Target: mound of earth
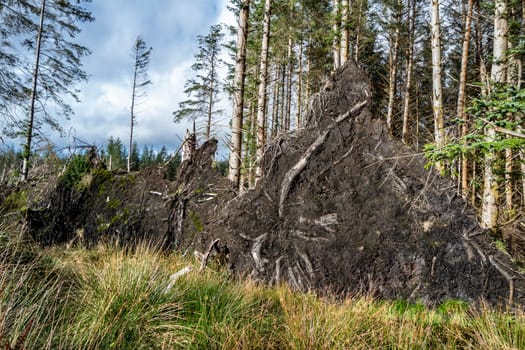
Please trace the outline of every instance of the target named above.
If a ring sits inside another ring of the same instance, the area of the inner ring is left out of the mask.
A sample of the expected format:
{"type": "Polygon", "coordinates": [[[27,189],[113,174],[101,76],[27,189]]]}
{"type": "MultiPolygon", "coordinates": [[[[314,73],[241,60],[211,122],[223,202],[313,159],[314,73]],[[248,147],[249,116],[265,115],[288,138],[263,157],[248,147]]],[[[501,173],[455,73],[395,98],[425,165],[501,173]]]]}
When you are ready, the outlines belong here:
{"type": "Polygon", "coordinates": [[[202,253],[217,251],[234,274],[270,284],[287,283],[297,290],[313,290],[335,294],[371,293],[381,298],[410,300],[435,305],[449,298],[469,301],[488,300],[494,305],[511,301],[524,305],[524,278],[506,254],[497,250],[477,224],[474,212],[455,194],[454,185],[434,172],[424,170],[424,159],[391,137],[382,121],[372,118],[369,108],[371,103],[368,78],[350,61],[334,73],[321,92],[312,97],[305,128],[279,137],[267,148],[263,162],[265,175],[254,189],[237,196],[230,190],[228,182],[213,165],[212,157],[218,144],[213,140],[204,144],[191,159],[181,164],[176,182],[167,181],[165,167],[155,167],[133,174],[118,174],[101,169],[93,170],[74,185],[60,180],[53,192],[36,208],[26,211],[26,226],[33,237],[43,243],[72,242],[94,243],[102,239],[130,243],[146,239],[185,253],[193,252],[200,258],[210,256],[202,253]]]}
{"type": "Polygon", "coordinates": [[[63,175],[48,196],[26,210],[25,217],[27,232],[37,241],[43,244],[76,243],[91,245],[103,241],[128,245],[146,241],[168,248],[191,248],[194,240],[199,242],[199,234],[208,223],[208,216],[213,217],[216,206],[209,209],[210,198],[215,202],[232,192],[216,188],[225,186],[225,180],[214,166],[212,160],[217,148],[217,140],[212,140],[197,150],[192,159],[181,163],[176,181],[167,180],[167,166],[154,166],[139,172],[128,173],[116,171],[107,171],[102,167],[94,168],[79,179],[67,181],[68,177],[63,175]]]}
{"type": "Polygon", "coordinates": [[[237,273],[272,284],[287,283],[299,290],[313,289],[338,293],[372,293],[380,298],[417,300],[432,305],[451,298],[475,301],[482,298],[498,304],[509,300],[523,302],[523,279],[507,255],[497,250],[477,224],[474,214],[455,192],[454,185],[434,172],[424,170],[424,159],[390,136],[383,122],[372,118],[369,111],[370,95],[368,80],[352,62],[339,69],[312,100],[306,127],[295,135],[286,135],[275,141],[265,153],[264,166],[266,175],[256,188],[227,203],[217,221],[207,229],[209,241],[220,237],[222,245],[228,248],[230,268],[237,273]]]}

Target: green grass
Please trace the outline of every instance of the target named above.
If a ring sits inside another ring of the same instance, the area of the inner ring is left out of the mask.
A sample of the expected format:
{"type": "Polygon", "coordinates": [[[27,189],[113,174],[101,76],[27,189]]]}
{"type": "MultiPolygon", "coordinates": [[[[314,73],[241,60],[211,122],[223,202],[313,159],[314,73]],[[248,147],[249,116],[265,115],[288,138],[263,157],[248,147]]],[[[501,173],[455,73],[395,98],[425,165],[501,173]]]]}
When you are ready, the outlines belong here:
{"type": "Polygon", "coordinates": [[[240,282],[232,281],[225,272],[210,269],[199,274],[197,263],[163,253],[154,247],[143,245],[135,249],[120,249],[102,245],[90,250],[82,248],[68,249],[54,248],[43,252],[0,235],[0,270],[0,348],[11,349],[386,349],[525,349],[525,314],[519,311],[509,312],[492,310],[488,307],[475,310],[463,302],[450,300],[437,308],[430,310],[420,304],[411,304],[403,301],[389,302],[358,297],[335,301],[307,293],[296,293],[285,287],[266,288],[249,281],[240,282]],[[194,271],[177,280],[168,292],[169,276],[189,265],[194,265],[194,271]]]}

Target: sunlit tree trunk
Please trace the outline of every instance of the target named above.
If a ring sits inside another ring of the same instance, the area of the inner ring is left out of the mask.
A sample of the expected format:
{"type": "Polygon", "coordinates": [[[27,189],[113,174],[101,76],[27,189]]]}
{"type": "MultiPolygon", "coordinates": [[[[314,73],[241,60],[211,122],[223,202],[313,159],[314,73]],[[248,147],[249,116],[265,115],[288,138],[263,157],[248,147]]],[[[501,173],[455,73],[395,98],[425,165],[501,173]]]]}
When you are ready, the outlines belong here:
{"type": "Polygon", "coordinates": [[[260,69],[259,86],[257,106],[257,140],[256,161],[255,182],[257,183],[263,176],[262,160],[266,141],[266,106],[267,98],[266,94],[267,86],[268,64],[268,56],[270,33],[270,22],[271,0],[265,0],[265,6],[264,23],[262,43],[260,63],[260,69]]]}
{"type": "MultiPolygon", "coordinates": [[[[504,83],[506,78],[505,67],[505,63],[507,47],[507,21],[505,17],[506,13],[506,5],[505,0],[496,0],[495,4],[494,27],[493,61],[491,72],[491,78],[494,83],[504,83]]],[[[482,198],[482,203],[481,224],[483,228],[494,229],[497,227],[498,213],[498,185],[496,175],[493,168],[496,157],[495,153],[491,152],[487,152],[484,159],[484,184],[482,198]]],[[[485,130],[485,142],[490,143],[494,142],[496,138],[496,131],[489,124],[485,130]]]]}
{"type": "MultiPolygon", "coordinates": [[[[444,124],[443,99],[442,90],[441,63],[441,32],[440,27],[439,4],[439,0],[431,0],[431,26],[432,36],[431,40],[432,58],[432,70],[433,86],[432,93],[434,124],[434,134],[435,142],[438,147],[442,147],[445,141],[444,124]]],[[[438,170],[442,170],[442,164],[437,165],[438,170]]]]}
{"type": "Polygon", "coordinates": [[[340,17],[340,0],[334,0],[333,3],[333,36],[334,34],[333,43],[333,48],[332,48],[334,64],[334,70],[340,67],[341,63],[341,39],[340,34],[341,36],[340,17]]]}
{"type": "Polygon", "coordinates": [[[360,3],[358,3],[358,7],[357,22],[355,30],[355,41],[354,46],[353,55],[355,62],[359,62],[360,47],[361,41],[361,27],[363,22],[363,16],[365,15],[363,12],[363,2],[366,0],[356,0],[360,3]]]}
{"type": "Polygon", "coordinates": [[[242,149],[242,130],[243,120],[244,98],[245,73],[246,57],[246,47],[248,32],[248,24],[250,0],[243,0],[240,5],[239,24],[237,36],[237,51],[234,81],[234,105],[232,123],[232,133],[231,150],[229,162],[229,171],[228,176],[235,189],[238,189],[240,185],[240,176],[242,149]]]}
{"type": "Polygon", "coordinates": [[[350,0],[342,0],[341,11],[341,42],[341,65],[348,61],[349,57],[349,45],[350,47],[349,38],[349,18],[350,0]]]}
{"type": "MultiPolygon", "coordinates": [[[[468,133],[468,116],[465,112],[466,98],[465,89],[466,91],[467,70],[468,66],[469,46],[471,34],[471,24],[474,2],[473,0],[469,0],[467,6],[467,12],[465,17],[463,42],[459,84],[458,91],[457,111],[457,115],[463,122],[461,130],[461,136],[464,141],[468,133]]],[[[464,199],[466,199],[468,195],[468,178],[469,166],[467,157],[464,153],[461,158],[461,193],[464,199]]]]}

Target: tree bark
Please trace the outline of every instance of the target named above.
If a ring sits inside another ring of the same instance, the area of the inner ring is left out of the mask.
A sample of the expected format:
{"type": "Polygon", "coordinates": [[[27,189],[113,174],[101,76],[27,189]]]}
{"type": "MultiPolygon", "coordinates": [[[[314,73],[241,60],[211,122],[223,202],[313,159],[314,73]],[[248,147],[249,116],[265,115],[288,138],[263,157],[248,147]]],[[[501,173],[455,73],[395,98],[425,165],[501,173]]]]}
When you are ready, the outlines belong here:
{"type": "Polygon", "coordinates": [[[350,5],[349,7],[350,0],[342,0],[341,13],[342,18],[341,23],[341,52],[340,57],[341,55],[341,65],[348,61],[349,55],[349,45],[350,47],[349,38],[349,11],[350,5]]]}
{"type": "Polygon", "coordinates": [[[388,129],[392,134],[393,128],[393,119],[395,100],[397,81],[398,52],[399,46],[400,36],[400,32],[399,23],[401,14],[400,13],[400,9],[398,9],[395,18],[395,27],[390,29],[389,36],[389,64],[388,62],[389,70],[388,100],[387,110],[387,114],[386,119],[388,129]]]}
{"type": "Polygon", "coordinates": [[[406,54],[407,58],[407,76],[406,80],[404,102],[403,115],[402,138],[402,142],[407,145],[408,141],[407,139],[408,133],[408,129],[410,101],[410,94],[412,78],[413,57],[415,34],[415,21],[416,11],[415,4],[414,0],[409,1],[409,11],[410,13],[409,17],[408,40],[406,54]]]}
{"type": "MultiPolygon", "coordinates": [[[[468,66],[469,46],[471,34],[471,24],[474,2],[473,0],[468,0],[467,11],[465,18],[464,36],[463,39],[461,64],[459,85],[458,90],[457,115],[463,122],[461,129],[461,137],[464,143],[468,132],[468,116],[465,112],[466,98],[465,89],[466,91],[467,70],[468,66]]],[[[468,186],[468,175],[469,167],[467,155],[462,154],[461,159],[461,194],[465,200],[468,196],[469,187],[468,186]]]]}
{"type": "Polygon", "coordinates": [[[287,63],[286,86],[285,114],[285,126],[284,130],[289,131],[291,128],[291,113],[292,105],[291,107],[292,97],[292,91],[294,67],[294,53],[293,48],[294,44],[292,34],[290,34],[288,42],[288,52],[287,57],[288,65],[287,63]]]}
{"type": "MultiPolygon", "coordinates": [[[[492,152],[486,152],[484,160],[484,185],[482,197],[482,203],[481,226],[487,229],[494,229],[497,227],[498,215],[498,201],[499,195],[497,179],[493,168],[496,158],[496,154],[492,152]]],[[[506,13],[506,5],[505,0],[495,0],[494,29],[493,60],[491,72],[491,80],[495,83],[504,83],[506,79],[505,63],[507,46],[507,21],[505,17],[506,13]]],[[[492,143],[496,140],[496,130],[488,123],[485,132],[485,142],[492,143]]]]}
{"type": "Polygon", "coordinates": [[[334,64],[334,70],[340,67],[341,63],[341,42],[340,38],[341,32],[340,11],[340,0],[333,0],[333,36],[334,34],[333,43],[333,48],[332,48],[334,64]]]}
{"type": "MultiPolygon", "coordinates": [[[[439,0],[431,0],[431,24],[432,36],[431,40],[432,56],[432,64],[433,92],[432,96],[434,121],[434,132],[435,142],[438,147],[442,147],[445,141],[444,124],[443,99],[442,90],[441,63],[441,35],[439,9],[439,0]]],[[[442,170],[442,165],[438,163],[437,166],[438,170],[442,170]]]]}
{"type": "Polygon", "coordinates": [[[256,162],[255,183],[257,184],[263,175],[262,160],[264,154],[264,150],[266,142],[266,106],[267,98],[266,94],[267,86],[268,64],[268,56],[270,33],[271,0],[266,0],[265,3],[264,24],[260,63],[260,69],[259,86],[257,106],[257,139],[256,162]]]}
{"type": "Polygon", "coordinates": [[[296,118],[296,126],[295,124],[296,129],[301,128],[302,124],[302,105],[303,101],[302,97],[303,91],[303,42],[302,38],[299,46],[298,65],[298,70],[297,95],[296,118]]]}
{"type": "Polygon", "coordinates": [[[360,48],[361,32],[361,27],[363,22],[363,1],[365,0],[358,0],[359,4],[358,7],[358,11],[357,24],[355,30],[355,41],[354,46],[353,55],[355,62],[359,61],[360,48]]]}
{"type": "Polygon", "coordinates": [[[494,82],[503,83],[506,81],[506,55],[508,42],[507,37],[508,25],[506,17],[505,18],[507,11],[506,0],[496,0],[495,3],[494,30],[493,59],[491,73],[491,78],[494,82]]]}
{"type": "Polygon", "coordinates": [[[215,88],[216,79],[215,74],[216,67],[215,66],[216,61],[215,52],[213,52],[210,61],[211,66],[210,71],[211,72],[210,81],[208,101],[207,120],[206,129],[206,133],[205,137],[206,141],[209,141],[211,137],[212,115],[213,115],[213,104],[215,96],[214,94],[215,88]]]}
{"type": "Polygon", "coordinates": [[[240,5],[239,24],[237,36],[237,53],[234,80],[234,105],[232,123],[232,133],[231,150],[229,162],[229,172],[228,177],[234,188],[239,189],[240,185],[240,174],[242,151],[242,132],[244,101],[245,70],[246,62],[246,48],[248,33],[248,24],[250,0],[243,0],[240,5]]]}
{"type": "Polygon", "coordinates": [[[33,83],[31,93],[31,98],[30,113],[29,115],[26,133],[26,143],[24,146],[24,153],[22,169],[22,181],[27,181],[29,172],[29,161],[31,154],[31,150],[33,134],[35,108],[37,93],[41,51],[41,45],[44,28],[44,20],[45,16],[46,0],[42,0],[39,28],[37,38],[36,56],[33,77],[33,83]]]}
{"type": "Polygon", "coordinates": [[[279,103],[280,81],[280,72],[279,65],[274,65],[274,79],[273,90],[272,113],[272,120],[271,137],[273,138],[277,135],[279,126],[279,103]]]}

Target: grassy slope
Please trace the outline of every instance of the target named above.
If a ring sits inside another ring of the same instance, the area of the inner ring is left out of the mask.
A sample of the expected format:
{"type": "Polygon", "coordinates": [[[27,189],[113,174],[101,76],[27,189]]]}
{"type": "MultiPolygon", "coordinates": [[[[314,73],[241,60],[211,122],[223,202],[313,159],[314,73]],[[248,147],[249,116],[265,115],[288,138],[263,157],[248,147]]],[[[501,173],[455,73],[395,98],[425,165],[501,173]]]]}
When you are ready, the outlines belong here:
{"type": "Polygon", "coordinates": [[[38,252],[23,244],[15,244],[4,234],[0,236],[1,248],[0,268],[0,348],[53,349],[350,349],[525,349],[525,313],[513,313],[470,310],[464,303],[451,301],[434,310],[401,302],[379,302],[366,297],[352,298],[337,302],[319,298],[311,294],[294,293],[285,287],[271,289],[258,286],[250,282],[233,282],[223,273],[208,269],[205,273],[192,272],[177,280],[172,289],[166,292],[170,274],[194,263],[176,256],[162,254],[153,247],[142,246],[133,251],[101,246],[94,249],[57,249],[38,252]]]}

